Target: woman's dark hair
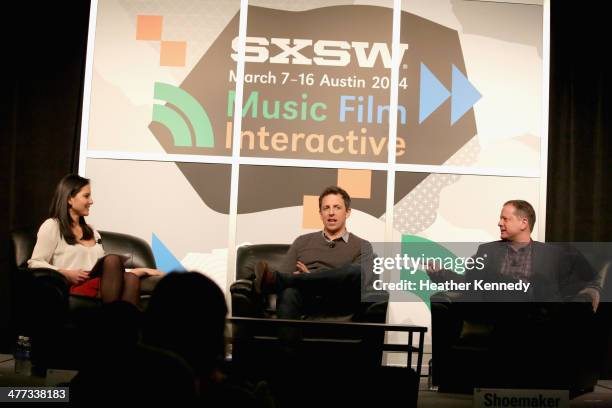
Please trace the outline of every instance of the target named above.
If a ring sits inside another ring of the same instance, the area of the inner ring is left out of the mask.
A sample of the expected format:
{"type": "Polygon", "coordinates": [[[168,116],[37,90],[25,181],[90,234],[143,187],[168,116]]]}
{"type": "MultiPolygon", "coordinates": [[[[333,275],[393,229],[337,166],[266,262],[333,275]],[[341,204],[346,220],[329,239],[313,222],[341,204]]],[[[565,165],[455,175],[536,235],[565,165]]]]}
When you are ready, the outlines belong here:
{"type": "MultiPolygon", "coordinates": [[[[56,188],[51,204],[49,212],[49,216],[58,221],[61,235],[66,242],[71,245],[75,245],[77,240],[72,230],[72,220],[70,216],[68,201],[70,197],[75,197],[83,187],[90,184],[90,180],[75,174],[68,174],[61,179],[56,188]]],[[[86,241],[92,239],[94,235],[92,228],[87,225],[83,216],[79,216],[79,224],[83,232],[82,240],[86,241]]]]}

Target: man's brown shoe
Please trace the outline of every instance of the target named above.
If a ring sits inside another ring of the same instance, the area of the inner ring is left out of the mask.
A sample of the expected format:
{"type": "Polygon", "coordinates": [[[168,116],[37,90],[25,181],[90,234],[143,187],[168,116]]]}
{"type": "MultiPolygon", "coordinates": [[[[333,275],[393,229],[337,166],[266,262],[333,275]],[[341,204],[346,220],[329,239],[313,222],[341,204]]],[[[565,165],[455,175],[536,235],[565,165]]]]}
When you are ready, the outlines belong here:
{"type": "Polygon", "coordinates": [[[254,268],[255,276],[254,285],[256,293],[260,294],[264,294],[269,293],[274,291],[276,277],[274,272],[269,270],[268,264],[264,261],[258,261],[254,268]]]}

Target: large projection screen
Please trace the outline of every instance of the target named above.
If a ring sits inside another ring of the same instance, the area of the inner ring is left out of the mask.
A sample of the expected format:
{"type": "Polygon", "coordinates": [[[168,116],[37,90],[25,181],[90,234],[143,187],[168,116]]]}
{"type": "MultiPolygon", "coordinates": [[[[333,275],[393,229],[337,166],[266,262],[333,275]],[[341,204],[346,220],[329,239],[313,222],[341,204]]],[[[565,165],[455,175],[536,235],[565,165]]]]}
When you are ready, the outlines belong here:
{"type": "MultiPolygon", "coordinates": [[[[88,221],[98,228],[136,235],[151,243],[160,269],[196,270],[211,276],[227,293],[235,275],[236,246],[251,243],[290,243],[298,235],[320,229],[316,197],[325,186],[339,184],[353,196],[353,209],[348,225],[350,231],[373,242],[397,242],[416,236],[439,242],[480,242],[498,239],[497,221],[502,203],[510,199],[526,199],[534,205],[539,219],[532,237],[544,241],[547,153],[549,4],[450,0],[377,0],[365,1],[315,0],[307,2],[272,0],[186,0],[182,1],[92,0],[85,81],[79,173],[91,179],[96,204],[88,221]]],[[[427,303],[391,304],[388,322],[430,325],[427,303]]]]}

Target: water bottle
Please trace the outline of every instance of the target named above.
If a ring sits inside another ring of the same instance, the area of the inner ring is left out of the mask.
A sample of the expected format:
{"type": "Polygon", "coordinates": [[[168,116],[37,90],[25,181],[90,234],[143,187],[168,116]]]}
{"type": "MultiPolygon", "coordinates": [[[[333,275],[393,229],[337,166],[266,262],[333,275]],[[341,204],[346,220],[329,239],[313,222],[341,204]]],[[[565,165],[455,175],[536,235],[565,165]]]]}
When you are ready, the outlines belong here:
{"type": "Polygon", "coordinates": [[[17,345],[15,351],[15,373],[18,374],[29,376],[32,374],[31,347],[30,339],[26,336],[19,336],[18,338],[17,345]]]}
{"type": "Polygon", "coordinates": [[[24,336],[18,336],[18,338],[16,346],[14,351],[15,369],[16,374],[18,371],[18,362],[22,360],[23,358],[23,340],[24,336]]]}

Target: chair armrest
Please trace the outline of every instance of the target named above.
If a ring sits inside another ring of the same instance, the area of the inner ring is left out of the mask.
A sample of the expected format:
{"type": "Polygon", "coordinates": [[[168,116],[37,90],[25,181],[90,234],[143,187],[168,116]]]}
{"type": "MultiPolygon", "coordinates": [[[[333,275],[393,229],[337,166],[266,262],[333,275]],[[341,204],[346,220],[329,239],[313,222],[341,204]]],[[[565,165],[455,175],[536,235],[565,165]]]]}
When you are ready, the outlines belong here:
{"type": "Polygon", "coordinates": [[[232,283],[230,287],[230,292],[233,294],[246,294],[250,295],[254,291],[254,287],[253,286],[254,282],[252,280],[246,279],[239,279],[232,283]]]}
{"type": "Polygon", "coordinates": [[[48,268],[32,268],[22,267],[18,269],[18,275],[36,285],[42,287],[51,287],[58,291],[63,296],[67,298],[70,286],[66,277],[56,270],[48,268]]]}
{"type": "Polygon", "coordinates": [[[42,279],[50,282],[54,282],[58,285],[63,285],[67,287],[69,286],[68,280],[64,275],[57,271],[53,269],[47,268],[19,268],[20,273],[27,273],[31,275],[35,280],[42,279]]]}
{"type": "MultiPolygon", "coordinates": [[[[604,290],[606,288],[608,272],[610,268],[610,263],[608,260],[603,266],[597,273],[595,277],[585,285],[586,288],[592,288],[598,290],[602,295],[601,301],[605,303],[608,299],[606,297],[607,295],[604,290]]],[[[563,301],[568,303],[577,302],[590,303],[592,300],[590,296],[586,294],[578,292],[564,297],[563,301]]]]}
{"type": "Polygon", "coordinates": [[[385,323],[386,321],[388,305],[388,301],[382,301],[376,302],[368,305],[364,313],[363,321],[371,323],[385,323]]]}
{"type": "Polygon", "coordinates": [[[34,268],[30,269],[34,284],[39,290],[43,290],[46,295],[54,298],[65,299],[66,305],[68,304],[69,292],[70,285],[66,277],[56,270],[47,268],[34,268]]]}
{"type": "Polygon", "coordinates": [[[31,269],[23,267],[17,269],[16,274],[17,280],[16,299],[17,315],[19,320],[21,320],[24,327],[38,328],[64,321],[69,310],[69,285],[67,279],[60,273],[55,270],[46,268],[35,268],[31,269]]]}
{"type": "Polygon", "coordinates": [[[240,279],[231,284],[230,289],[232,305],[232,313],[234,316],[249,317],[263,317],[264,299],[255,292],[253,281],[248,279],[240,279]]]}

